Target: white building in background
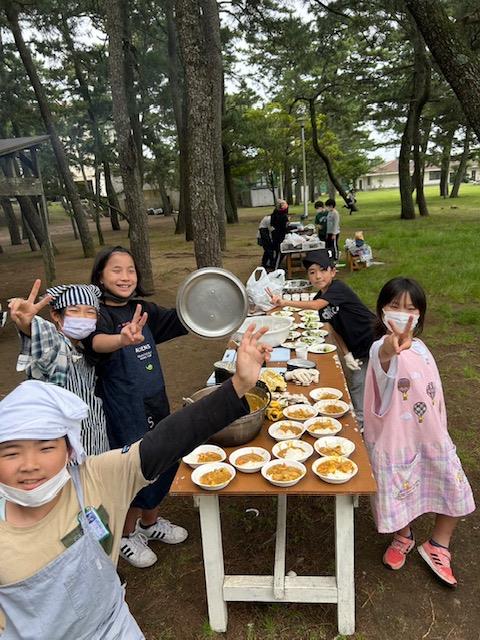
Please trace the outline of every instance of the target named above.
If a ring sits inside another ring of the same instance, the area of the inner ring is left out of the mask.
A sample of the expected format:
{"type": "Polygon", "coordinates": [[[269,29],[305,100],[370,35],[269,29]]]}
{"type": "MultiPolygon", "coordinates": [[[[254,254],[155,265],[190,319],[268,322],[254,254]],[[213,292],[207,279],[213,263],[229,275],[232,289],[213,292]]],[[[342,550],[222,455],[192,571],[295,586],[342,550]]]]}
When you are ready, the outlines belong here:
{"type": "MultiPolygon", "coordinates": [[[[399,188],[398,158],[377,166],[367,173],[358,178],[356,184],[356,189],[365,191],[386,188],[399,188]]],[[[425,186],[439,185],[440,181],[441,169],[435,165],[427,165],[425,168],[425,177],[424,182],[425,186]]],[[[466,176],[469,182],[480,182],[480,167],[479,163],[476,159],[475,161],[469,161],[467,165],[466,176]]],[[[458,161],[450,163],[450,174],[449,178],[452,182],[458,162],[458,161]]],[[[410,167],[411,172],[413,172],[413,162],[411,162],[410,167]]]]}

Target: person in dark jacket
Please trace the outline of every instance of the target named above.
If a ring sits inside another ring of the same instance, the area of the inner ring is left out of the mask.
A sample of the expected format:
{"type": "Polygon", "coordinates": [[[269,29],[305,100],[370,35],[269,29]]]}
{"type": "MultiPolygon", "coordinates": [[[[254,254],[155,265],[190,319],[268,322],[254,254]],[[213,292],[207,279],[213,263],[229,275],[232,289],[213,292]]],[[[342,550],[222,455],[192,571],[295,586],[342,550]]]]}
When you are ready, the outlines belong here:
{"type": "Polygon", "coordinates": [[[271,216],[271,225],[273,229],[272,234],[272,241],[275,259],[275,268],[279,267],[281,260],[281,255],[280,246],[286,235],[289,221],[288,214],[288,203],[284,200],[277,200],[277,205],[271,216]]]}

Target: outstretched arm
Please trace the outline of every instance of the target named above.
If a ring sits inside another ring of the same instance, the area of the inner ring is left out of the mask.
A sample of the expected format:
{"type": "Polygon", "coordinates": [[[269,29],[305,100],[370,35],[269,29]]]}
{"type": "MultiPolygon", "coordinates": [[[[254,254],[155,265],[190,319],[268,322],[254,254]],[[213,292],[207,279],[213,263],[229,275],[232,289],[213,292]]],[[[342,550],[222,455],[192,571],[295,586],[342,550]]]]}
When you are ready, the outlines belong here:
{"type": "Polygon", "coordinates": [[[248,406],[242,398],[247,391],[254,386],[258,379],[261,367],[264,361],[270,358],[271,347],[261,344],[261,338],[268,328],[255,332],[254,325],[249,326],[238,350],[236,374],[216,391],[172,414],[157,424],[155,428],[147,433],[140,443],[140,453],[142,472],[146,479],[151,480],[167,469],[177,460],[205,441],[212,435],[249,411],[248,406]]]}

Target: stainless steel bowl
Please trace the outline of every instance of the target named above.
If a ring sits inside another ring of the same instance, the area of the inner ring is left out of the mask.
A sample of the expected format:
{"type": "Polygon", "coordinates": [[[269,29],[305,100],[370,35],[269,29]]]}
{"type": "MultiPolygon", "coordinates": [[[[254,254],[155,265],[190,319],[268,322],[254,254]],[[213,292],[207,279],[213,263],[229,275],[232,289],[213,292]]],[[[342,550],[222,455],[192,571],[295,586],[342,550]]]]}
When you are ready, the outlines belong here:
{"type": "MultiPolygon", "coordinates": [[[[208,441],[223,447],[229,447],[241,445],[249,442],[255,438],[261,429],[265,416],[265,410],[270,401],[270,393],[266,387],[260,384],[258,384],[248,392],[259,397],[265,402],[261,408],[246,415],[236,420],[212,436],[208,441]]],[[[190,400],[194,402],[216,390],[219,386],[212,386],[201,389],[190,396],[190,400]]]]}

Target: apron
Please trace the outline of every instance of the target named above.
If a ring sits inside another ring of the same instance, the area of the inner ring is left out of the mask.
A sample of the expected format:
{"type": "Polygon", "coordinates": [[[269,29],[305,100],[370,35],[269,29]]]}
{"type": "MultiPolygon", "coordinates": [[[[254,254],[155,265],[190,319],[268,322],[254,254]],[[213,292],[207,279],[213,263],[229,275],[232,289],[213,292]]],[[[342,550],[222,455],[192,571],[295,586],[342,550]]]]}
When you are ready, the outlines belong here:
{"type": "MultiPolygon", "coordinates": [[[[117,350],[110,355],[108,366],[100,379],[101,391],[107,423],[108,436],[111,448],[120,448],[133,443],[142,438],[145,433],[170,413],[163,374],[157,352],[154,338],[149,327],[145,325],[143,329],[144,342],[117,350]]],[[[116,328],[120,333],[121,327],[116,328]]]]}
{"type": "Polygon", "coordinates": [[[0,608],[4,611],[7,620],[5,632],[1,636],[1,640],[145,640],[144,636],[130,612],[124,598],[124,591],[112,561],[105,553],[91,531],[85,517],[83,495],[78,467],[71,467],[70,471],[81,509],[80,522],[84,535],[59,556],[32,576],[16,583],[0,586],[0,608]]]}
{"type": "Polygon", "coordinates": [[[402,352],[398,358],[397,372],[394,389],[390,405],[381,417],[376,411],[376,382],[373,367],[369,365],[365,387],[364,412],[364,437],[379,490],[372,500],[372,508],[379,533],[390,533],[400,530],[424,513],[437,513],[461,518],[475,509],[472,492],[448,432],[446,412],[441,380],[433,357],[424,344],[416,338],[411,348],[402,352]]]}

